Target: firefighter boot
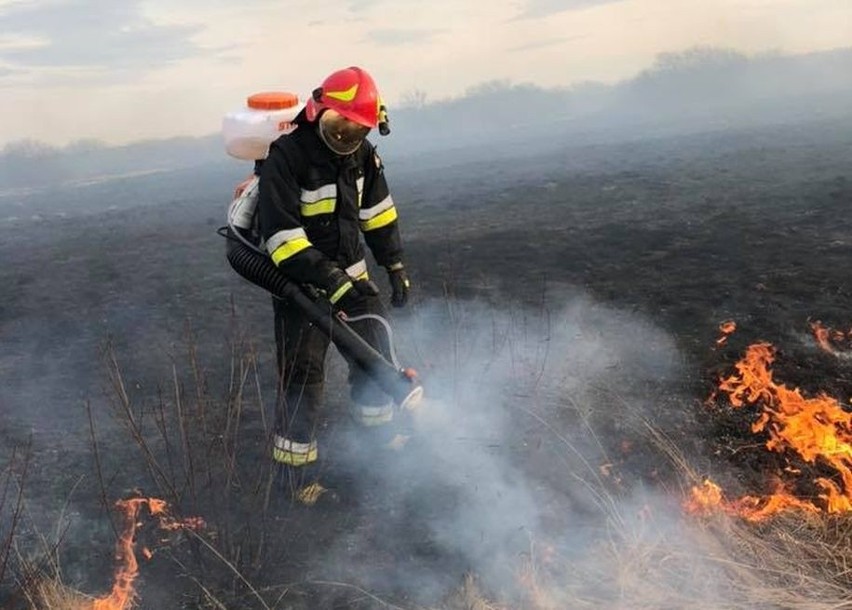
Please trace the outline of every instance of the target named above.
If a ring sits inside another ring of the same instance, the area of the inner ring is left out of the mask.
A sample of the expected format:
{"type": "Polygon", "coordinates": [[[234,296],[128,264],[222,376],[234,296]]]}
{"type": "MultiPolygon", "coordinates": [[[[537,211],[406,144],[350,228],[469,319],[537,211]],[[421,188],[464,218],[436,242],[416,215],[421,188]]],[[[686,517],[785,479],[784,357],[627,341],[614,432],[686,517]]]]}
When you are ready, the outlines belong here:
{"type": "Polygon", "coordinates": [[[358,391],[363,388],[353,388],[351,412],[355,421],[361,429],[359,436],[363,439],[364,447],[371,451],[382,451],[393,448],[397,434],[397,428],[394,424],[395,406],[390,398],[376,388],[366,388],[367,391],[358,391]]]}
{"type": "Polygon", "coordinates": [[[277,425],[278,432],[273,436],[272,459],[278,464],[282,491],[292,500],[312,506],[323,492],[318,480],[318,444],[315,434],[316,420],[323,389],[321,384],[289,387],[283,392],[283,403],[280,407],[277,425]]]}

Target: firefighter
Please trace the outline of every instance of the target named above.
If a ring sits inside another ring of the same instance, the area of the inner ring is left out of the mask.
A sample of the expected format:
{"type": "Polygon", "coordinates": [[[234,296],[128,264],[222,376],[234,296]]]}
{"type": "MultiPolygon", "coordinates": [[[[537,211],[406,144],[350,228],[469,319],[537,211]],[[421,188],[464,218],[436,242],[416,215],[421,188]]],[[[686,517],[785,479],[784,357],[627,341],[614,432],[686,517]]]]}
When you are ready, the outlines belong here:
{"type": "MultiPolygon", "coordinates": [[[[272,143],[267,158],[255,168],[260,177],[257,219],[266,250],[280,272],[295,281],[322,291],[337,311],[343,313],[363,338],[386,357],[390,357],[389,333],[373,318],[357,319],[365,315],[385,315],[377,286],[368,275],[364,243],[369,248],[377,264],[388,272],[392,306],[403,307],[409,299],[410,282],[405,269],[396,208],[385,179],[383,162],[366,136],[374,127],[388,133],[386,112],[372,77],[362,68],[350,67],[332,73],[313,94],[295,120],[296,130],[272,143]]],[[[283,465],[294,490],[308,483],[310,468],[318,460],[316,429],[323,399],[324,365],[330,339],[310,323],[303,314],[288,302],[273,298],[279,386],[272,459],[283,465]]],[[[352,362],[348,363],[351,404],[355,419],[366,427],[390,424],[394,414],[392,400],[352,362]]]]}

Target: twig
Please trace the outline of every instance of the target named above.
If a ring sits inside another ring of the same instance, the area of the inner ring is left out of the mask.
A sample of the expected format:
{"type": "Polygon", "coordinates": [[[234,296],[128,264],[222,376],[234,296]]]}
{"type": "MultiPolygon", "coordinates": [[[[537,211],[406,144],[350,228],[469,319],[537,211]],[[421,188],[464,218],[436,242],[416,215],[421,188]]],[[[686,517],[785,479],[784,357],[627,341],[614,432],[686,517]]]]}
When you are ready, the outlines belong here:
{"type": "Polygon", "coordinates": [[[212,603],[221,610],[228,610],[226,606],[213,595],[199,580],[192,576],[188,577],[201,589],[208,601],[212,603]]]}
{"type": "Polygon", "coordinates": [[[256,350],[253,344],[250,344],[250,360],[254,375],[258,404],[260,412],[264,435],[268,437],[269,429],[266,416],[266,410],[264,405],[263,396],[261,388],[260,379],[257,363],[257,355],[256,350]]]}
{"type": "Polygon", "coordinates": [[[186,530],[188,534],[196,539],[207,548],[226,566],[231,570],[234,574],[252,593],[266,610],[273,610],[267,604],[263,598],[251,584],[245,578],[233,564],[229,561],[214,547],[201,536],[192,530],[186,530]]]}
{"type": "Polygon", "coordinates": [[[116,540],[120,537],[114,522],[107,497],[105,485],[103,476],[98,444],[90,401],[87,400],[85,404],[87,415],[96,470],[101,496],[101,502],[105,512],[107,513],[116,540]]]}
{"type": "Polygon", "coordinates": [[[134,440],[144,454],[146,465],[152,478],[158,485],[167,487],[171,498],[176,501],[181,498],[176,489],[159,464],[154,455],[133,415],[132,406],[124,384],[118,364],[112,346],[108,344],[107,348],[108,366],[108,372],[119,399],[118,403],[125,422],[134,440]]]}
{"type": "MultiPolygon", "coordinates": [[[[206,441],[210,435],[207,421],[206,404],[208,397],[206,380],[198,361],[197,346],[190,322],[187,322],[188,355],[194,381],[196,405],[195,412],[196,427],[200,426],[202,436],[206,441]]],[[[213,484],[211,461],[211,444],[207,444],[207,450],[203,454],[206,467],[205,471],[208,487],[213,484]]]]}
{"type": "MultiPolygon", "coordinates": [[[[55,545],[53,550],[57,551],[71,523],[66,523],[63,529],[61,531],[60,527],[64,520],[66,512],[71,501],[71,498],[76,489],[86,476],[84,475],[80,475],[69,492],[64,503],[57,520],[55,545]]],[[[55,570],[57,574],[61,573],[61,567],[59,561],[59,556],[58,552],[55,552],[55,570]]]]}
{"type": "MultiPolygon", "coordinates": [[[[594,477],[601,489],[605,487],[598,472],[575,446],[549,422],[533,411],[525,407],[519,405],[515,407],[531,416],[543,426],[574,454],[594,477]]],[[[591,494],[596,497],[601,504],[608,505],[614,510],[616,504],[608,494],[603,494],[596,488],[582,477],[572,472],[570,474],[584,485],[591,494]]]]}
{"type": "Polygon", "coordinates": [[[172,481],[176,479],[172,445],[168,429],[166,415],[165,404],[165,400],[162,387],[158,384],[157,389],[158,399],[157,408],[155,411],[155,421],[159,430],[161,438],[163,439],[166,456],[166,460],[169,470],[169,474],[172,481]]]}
{"type": "Polygon", "coordinates": [[[377,602],[385,607],[395,610],[406,610],[406,609],[386,601],[369,592],[362,588],[352,584],[333,581],[315,580],[311,581],[307,581],[303,584],[314,585],[331,586],[353,590],[360,593],[370,599],[377,602]]]}
{"type": "Polygon", "coordinates": [[[195,480],[193,459],[189,441],[186,423],[186,416],[182,408],[181,391],[175,363],[172,366],[173,372],[174,397],[176,407],[178,424],[184,458],[184,476],[186,483],[189,487],[194,501],[197,503],[197,497],[195,487],[195,480]]]}
{"type": "Polygon", "coordinates": [[[0,580],[1,582],[7,567],[14,534],[18,524],[23,508],[23,492],[30,463],[33,438],[30,434],[23,456],[23,469],[18,481],[18,491],[15,508],[13,512],[9,532],[6,540],[3,545],[3,558],[0,564],[0,580]]]}

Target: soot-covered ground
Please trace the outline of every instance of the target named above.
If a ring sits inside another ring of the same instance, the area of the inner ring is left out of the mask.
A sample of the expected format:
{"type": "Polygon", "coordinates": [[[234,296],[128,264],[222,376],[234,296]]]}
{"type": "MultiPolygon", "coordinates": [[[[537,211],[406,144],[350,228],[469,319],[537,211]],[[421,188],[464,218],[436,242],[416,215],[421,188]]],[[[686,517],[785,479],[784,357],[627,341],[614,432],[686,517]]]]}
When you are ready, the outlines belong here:
{"type": "MultiPolygon", "coordinates": [[[[615,493],[647,485],[666,498],[678,494],[675,468],[634,425],[641,419],[663,430],[702,472],[733,468],[743,488],[760,485],[765,458],[747,449],[749,415],[717,417],[702,407],[717,378],[753,340],[767,340],[780,347],[777,376],[810,392],[825,391],[846,401],[852,393],[851,362],[817,349],[808,322],[818,319],[830,327],[852,328],[850,261],[852,257],[852,130],[817,124],[614,144],[558,147],[517,159],[502,153],[455,165],[452,157],[385,161],[401,216],[416,300],[409,312],[394,312],[401,358],[421,371],[430,395],[424,422],[402,421],[399,432],[413,435],[402,450],[375,450],[380,443],[347,421],[342,361],[332,356],[321,481],[330,490],[311,508],[292,504],[272,481],[263,438],[273,400],[271,310],[268,298],[228,269],[216,230],[241,167],[222,165],[0,199],[0,375],[3,389],[0,458],[32,443],[19,541],[36,560],[44,556],[36,531],[57,543],[64,583],[97,596],[111,586],[113,531],[105,504],[136,492],[170,496],[179,513],[207,518],[206,539],[222,557],[191,536],[174,535],[142,570],[139,587],[141,608],[206,607],[199,581],[229,607],[346,608],[438,606],[469,571],[480,575],[494,595],[516,596],[514,572],[537,539],[570,540],[578,550],[601,510],[580,480],[590,480],[615,493]],[[132,413],[152,451],[146,459],[110,378],[110,353],[119,365],[132,413]],[[722,348],[715,348],[719,322],[735,319],[739,329],[722,348]],[[234,411],[234,380],[246,379],[242,411],[234,411]],[[175,400],[175,378],[180,387],[182,421],[175,400]],[[254,593],[232,568],[254,584],[254,593]]],[[[12,608],[24,602],[7,574],[0,600],[12,608]]]]}

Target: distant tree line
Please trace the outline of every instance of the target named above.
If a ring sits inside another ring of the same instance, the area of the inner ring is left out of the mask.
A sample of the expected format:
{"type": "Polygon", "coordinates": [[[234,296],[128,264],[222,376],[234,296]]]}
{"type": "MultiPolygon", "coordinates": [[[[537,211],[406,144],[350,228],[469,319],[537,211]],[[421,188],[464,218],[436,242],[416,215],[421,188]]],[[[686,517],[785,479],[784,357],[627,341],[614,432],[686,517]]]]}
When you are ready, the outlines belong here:
{"type": "MultiPolygon", "coordinates": [[[[459,97],[430,101],[426,91],[414,90],[403,96],[399,107],[389,109],[394,137],[379,140],[384,150],[412,153],[481,144],[497,145],[515,140],[600,133],[613,137],[743,126],[758,123],[792,121],[852,115],[852,48],[797,56],[770,54],[750,57],[732,50],[698,47],[682,52],[660,54],[652,66],[630,79],[613,85],[590,82],[549,89],[529,84],[495,81],[476,84],[459,97]]],[[[202,164],[225,159],[219,134],[203,137],[141,142],[116,149],[88,139],[59,149],[32,140],[10,143],[0,153],[0,188],[56,183],[96,176],[202,164]]]]}
{"type": "MultiPolygon", "coordinates": [[[[683,52],[660,54],[652,66],[632,78],[613,85],[586,82],[563,88],[544,89],[533,85],[495,81],[474,86],[457,98],[410,105],[397,109],[392,115],[399,126],[397,138],[386,146],[404,150],[413,147],[440,147],[478,138],[496,142],[499,138],[514,139],[528,133],[532,136],[586,133],[633,134],[671,133],[720,127],[732,127],[838,116],[852,116],[852,48],[797,56],[770,54],[750,57],[732,50],[698,47],[683,52]]],[[[413,100],[425,100],[425,93],[420,93],[413,100]]]]}

